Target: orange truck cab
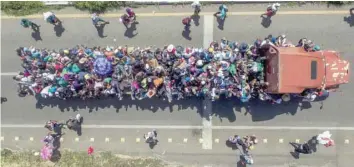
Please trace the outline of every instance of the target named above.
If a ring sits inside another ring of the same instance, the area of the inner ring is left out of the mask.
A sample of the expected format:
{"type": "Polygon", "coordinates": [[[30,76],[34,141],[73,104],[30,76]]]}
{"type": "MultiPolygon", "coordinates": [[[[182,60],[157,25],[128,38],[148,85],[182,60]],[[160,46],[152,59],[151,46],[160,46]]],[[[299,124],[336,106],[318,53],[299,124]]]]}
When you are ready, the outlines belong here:
{"type": "Polygon", "coordinates": [[[323,50],[324,51],[308,52],[300,47],[278,47],[271,45],[264,45],[261,49],[263,54],[266,56],[265,67],[265,81],[269,83],[268,87],[266,91],[268,93],[274,94],[297,93],[301,93],[306,89],[320,89],[324,88],[328,90],[333,89],[337,89],[341,84],[345,84],[349,82],[349,68],[350,64],[348,61],[341,59],[338,52],[323,50]]]}

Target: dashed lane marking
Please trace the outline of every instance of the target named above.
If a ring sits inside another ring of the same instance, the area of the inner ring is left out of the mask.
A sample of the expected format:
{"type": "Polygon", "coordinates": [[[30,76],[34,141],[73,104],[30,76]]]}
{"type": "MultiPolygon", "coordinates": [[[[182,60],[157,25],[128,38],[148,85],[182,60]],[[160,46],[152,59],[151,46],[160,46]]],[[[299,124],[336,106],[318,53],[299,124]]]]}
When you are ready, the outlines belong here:
{"type": "Polygon", "coordinates": [[[300,139],[296,139],[295,142],[296,143],[300,143],[300,139]]]}
{"type": "MultiPolygon", "coordinates": [[[[140,138],[136,138],[136,142],[139,143],[140,143],[140,138]]],[[[125,139],[124,140],[125,142],[125,139]]],[[[121,139],[121,141],[122,141],[122,140],[121,139]]]]}
{"type": "Polygon", "coordinates": [[[94,142],[95,139],[94,138],[90,138],[90,141],[93,142],[94,142]]]}
{"type": "MultiPolygon", "coordinates": [[[[277,15],[324,15],[343,14],[349,14],[349,11],[345,10],[332,11],[328,10],[319,10],[317,11],[281,11],[277,12],[277,15]]],[[[181,16],[190,16],[190,12],[172,13],[164,13],[152,12],[150,13],[136,13],[137,17],[169,17],[176,16],[174,17],[181,16]]],[[[260,15],[265,12],[263,11],[252,11],[248,12],[228,12],[228,15],[241,16],[260,15]]],[[[88,18],[91,16],[88,14],[57,14],[55,15],[59,18],[88,18]]],[[[29,18],[43,18],[43,15],[30,15],[28,16],[17,17],[15,16],[2,16],[2,19],[8,19],[29,18]]],[[[110,14],[102,14],[102,17],[107,18],[114,18],[119,17],[122,15],[118,13],[112,13],[110,14]]],[[[209,15],[213,15],[215,13],[213,12],[202,12],[198,14],[201,16],[209,15]]]]}
{"type": "MultiPolygon", "coordinates": [[[[354,127],[309,127],[289,126],[212,126],[211,128],[214,130],[331,130],[336,131],[334,130],[343,131],[354,131],[354,127]]],[[[82,125],[82,128],[93,129],[173,129],[182,130],[199,129],[203,129],[203,126],[183,125],[97,125],[91,124],[93,125],[82,125]]],[[[43,128],[43,125],[39,124],[2,124],[1,127],[2,128],[43,128]]]]}
{"type": "Polygon", "coordinates": [[[111,139],[106,137],[105,140],[105,142],[109,142],[110,140],[111,139]]]}
{"type": "Polygon", "coordinates": [[[199,140],[199,143],[203,143],[203,139],[201,137],[199,140]]]}
{"type": "Polygon", "coordinates": [[[79,142],[79,138],[77,136],[75,139],[76,142],[79,142]]]}
{"type": "Polygon", "coordinates": [[[184,143],[187,143],[188,141],[187,137],[186,139],[185,137],[183,140],[184,143]]]}
{"type": "Polygon", "coordinates": [[[18,141],[19,139],[20,138],[16,136],[15,139],[15,141],[18,141]]]}
{"type": "Polygon", "coordinates": [[[267,143],[269,141],[267,139],[263,139],[263,143],[267,143]]]}
{"type": "Polygon", "coordinates": [[[30,141],[34,141],[34,138],[32,137],[29,138],[30,141]]]}
{"type": "Polygon", "coordinates": [[[172,138],[168,138],[168,142],[171,143],[172,142],[172,138]]]}
{"type": "Polygon", "coordinates": [[[347,138],[345,141],[345,144],[349,144],[349,140],[347,138]]]}
{"type": "Polygon", "coordinates": [[[284,141],[284,139],[279,139],[279,143],[283,143],[284,141]]]}
{"type": "Polygon", "coordinates": [[[215,143],[219,143],[219,139],[215,139],[214,141],[215,143]]]}

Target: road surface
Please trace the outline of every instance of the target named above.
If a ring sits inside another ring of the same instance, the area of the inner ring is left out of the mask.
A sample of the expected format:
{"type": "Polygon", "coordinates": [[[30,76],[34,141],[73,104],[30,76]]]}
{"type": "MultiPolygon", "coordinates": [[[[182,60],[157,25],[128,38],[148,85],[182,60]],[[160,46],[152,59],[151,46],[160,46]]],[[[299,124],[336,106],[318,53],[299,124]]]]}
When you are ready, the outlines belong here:
{"type": "MultiPolygon", "coordinates": [[[[123,45],[146,46],[150,45],[163,46],[171,43],[185,46],[190,45],[201,47],[212,40],[218,40],[223,37],[240,42],[251,42],[257,38],[262,38],[271,33],[275,35],[286,33],[289,40],[296,42],[299,38],[308,37],[323,48],[340,51],[345,59],[353,62],[354,35],[353,30],[343,19],[347,14],[322,15],[279,15],[273,18],[270,26],[262,26],[260,17],[256,15],[243,16],[233,15],[228,17],[222,30],[215,19],[207,15],[200,18],[198,26],[192,26],[190,39],[183,37],[182,32],[181,16],[140,17],[135,31],[126,31],[116,18],[105,18],[112,23],[107,25],[100,37],[89,18],[68,18],[62,19],[64,30],[45,23],[41,18],[32,20],[41,25],[40,34],[41,40],[32,39],[31,30],[20,27],[18,19],[2,19],[1,40],[1,89],[2,97],[7,97],[8,101],[1,105],[1,124],[8,126],[2,128],[2,147],[40,149],[39,139],[45,135],[45,130],[39,126],[50,119],[65,120],[79,112],[84,118],[84,124],[93,127],[97,125],[135,125],[135,129],[117,128],[83,128],[83,134],[79,138],[78,145],[75,140],[76,134],[68,132],[64,137],[61,148],[84,149],[91,144],[101,150],[112,150],[117,152],[138,155],[152,155],[161,156],[167,160],[205,165],[233,166],[237,160],[237,151],[231,150],[225,146],[225,141],[228,136],[235,134],[256,134],[262,140],[253,152],[257,166],[305,165],[310,166],[350,166],[351,159],[353,152],[354,135],[352,130],[354,113],[352,109],[354,98],[354,88],[352,83],[342,86],[340,92],[334,93],[324,102],[322,110],[319,103],[305,103],[301,109],[297,104],[270,105],[252,104],[250,113],[246,113],[245,106],[232,100],[227,100],[206,104],[202,101],[196,99],[176,101],[171,104],[155,99],[139,101],[132,101],[126,98],[122,101],[114,99],[89,101],[58,101],[54,100],[38,101],[32,97],[19,98],[16,94],[16,86],[12,80],[13,73],[21,70],[20,63],[13,50],[20,46],[32,46],[55,49],[71,47],[77,44],[84,44],[88,46],[116,46],[123,45]],[[307,156],[302,156],[297,161],[288,153],[293,149],[287,143],[298,139],[302,142],[323,131],[322,127],[333,127],[332,131],[337,146],[330,148],[319,147],[315,154],[307,156]],[[170,128],[159,130],[160,143],[152,150],[142,143],[142,134],[148,130],[145,125],[149,127],[169,126],[170,128]],[[273,129],[263,130],[258,127],[279,127],[279,129],[273,129]],[[288,129],[290,127],[304,127],[300,130],[288,129]],[[25,128],[26,125],[37,125],[32,128],[25,128]],[[140,138],[141,143],[136,143],[136,138],[140,138]],[[179,129],[187,125],[190,129],[179,129]],[[241,127],[233,130],[232,127],[241,127]],[[208,113],[212,114],[210,120],[208,113]],[[29,137],[34,137],[32,142],[29,137]],[[279,143],[282,138],[284,143],[279,143]],[[94,138],[92,144],[90,138],[94,138]],[[110,141],[106,142],[107,137],[110,141]]],[[[33,34],[37,39],[39,34],[33,34]]]]}

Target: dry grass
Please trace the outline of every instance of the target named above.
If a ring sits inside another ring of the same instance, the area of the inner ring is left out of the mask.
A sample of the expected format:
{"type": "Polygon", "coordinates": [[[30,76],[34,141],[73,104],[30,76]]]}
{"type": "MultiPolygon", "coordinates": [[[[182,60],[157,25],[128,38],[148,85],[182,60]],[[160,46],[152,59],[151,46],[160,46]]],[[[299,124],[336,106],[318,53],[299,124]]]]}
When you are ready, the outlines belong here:
{"type": "Polygon", "coordinates": [[[168,167],[177,166],[182,167],[179,165],[173,165],[158,159],[154,158],[133,157],[113,154],[110,152],[105,152],[95,153],[94,156],[90,156],[85,152],[62,151],[60,154],[60,159],[56,161],[45,161],[41,160],[40,156],[35,154],[31,151],[13,151],[5,149],[1,151],[1,166],[4,167],[67,167],[168,167]]]}

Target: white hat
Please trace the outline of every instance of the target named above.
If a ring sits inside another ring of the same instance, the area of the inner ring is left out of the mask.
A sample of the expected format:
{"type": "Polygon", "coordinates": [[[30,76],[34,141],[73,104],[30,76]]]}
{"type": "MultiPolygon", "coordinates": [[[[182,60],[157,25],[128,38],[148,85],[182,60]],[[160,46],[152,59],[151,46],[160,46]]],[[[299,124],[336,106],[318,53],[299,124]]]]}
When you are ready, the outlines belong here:
{"type": "Polygon", "coordinates": [[[145,69],[149,69],[150,68],[149,64],[145,64],[145,69]]]}
{"type": "Polygon", "coordinates": [[[203,66],[203,61],[202,60],[198,60],[196,64],[198,66],[203,66]]]}
{"type": "Polygon", "coordinates": [[[172,52],[174,49],[174,45],[170,44],[167,48],[168,53],[169,52],[172,52]]]}
{"type": "Polygon", "coordinates": [[[201,80],[201,84],[204,85],[207,83],[203,80],[202,82],[201,80]]]}

